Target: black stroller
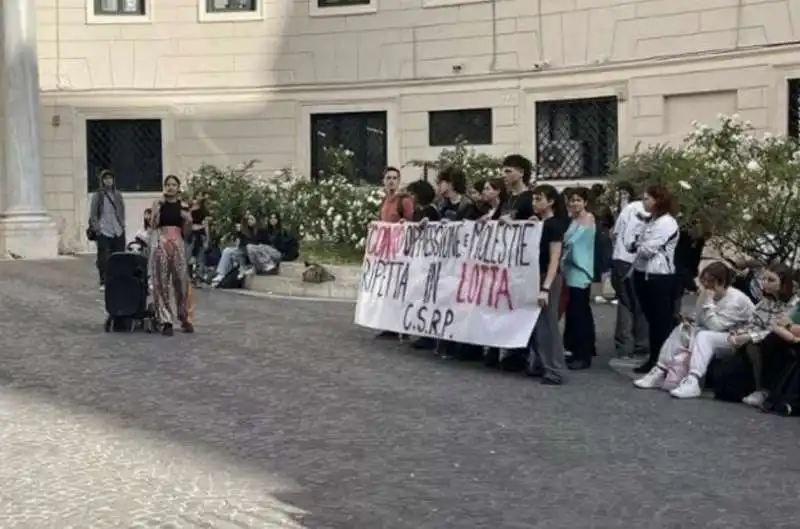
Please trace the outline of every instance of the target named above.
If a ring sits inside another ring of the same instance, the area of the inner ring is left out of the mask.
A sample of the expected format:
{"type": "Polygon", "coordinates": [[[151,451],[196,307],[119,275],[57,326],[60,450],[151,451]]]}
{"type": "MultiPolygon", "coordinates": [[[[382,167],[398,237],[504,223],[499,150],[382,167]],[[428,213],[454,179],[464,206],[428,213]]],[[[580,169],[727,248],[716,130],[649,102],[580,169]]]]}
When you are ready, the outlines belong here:
{"type": "Polygon", "coordinates": [[[149,285],[148,278],[148,260],[146,256],[136,251],[116,252],[109,257],[106,273],[105,303],[107,315],[105,326],[105,332],[125,331],[132,332],[140,329],[152,333],[155,329],[155,316],[152,306],[148,304],[149,285]]]}

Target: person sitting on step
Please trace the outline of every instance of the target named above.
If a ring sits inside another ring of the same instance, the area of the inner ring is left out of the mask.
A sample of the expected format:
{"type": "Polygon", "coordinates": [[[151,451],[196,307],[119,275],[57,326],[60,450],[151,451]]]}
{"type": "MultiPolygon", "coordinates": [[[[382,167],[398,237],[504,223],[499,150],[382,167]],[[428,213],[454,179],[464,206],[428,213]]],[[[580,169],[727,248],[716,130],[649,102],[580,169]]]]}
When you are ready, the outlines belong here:
{"type": "MultiPolygon", "coordinates": [[[[727,344],[722,343],[719,335],[714,335],[712,340],[706,340],[705,349],[692,345],[689,375],[683,379],[679,385],[671,394],[678,398],[692,398],[700,396],[702,392],[700,381],[705,375],[714,356],[714,349],[730,349],[743,347],[749,344],[760,343],[771,331],[779,317],[788,311],[793,301],[793,286],[791,270],[783,264],[776,263],[764,270],[761,279],[761,288],[764,294],[763,300],[755,306],[748,321],[729,327],[726,334],[727,344]],[[697,349],[703,350],[696,354],[697,349]]],[[[665,375],[664,364],[659,360],[659,365],[635,384],[639,387],[655,387],[665,375]]],[[[721,301],[717,300],[714,305],[719,305],[721,301]]]]}
{"type": "Polygon", "coordinates": [[[247,244],[245,248],[248,260],[254,267],[256,274],[278,274],[280,262],[297,260],[299,253],[299,247],[297,239],[286,230],[282,225],[280,217],[277,213],[273,213],[268,216],[264,225],[256,232],[256,242],[247,244]]]}
{"type": "Polygon", "coordinates": [[[247,265],[247,260],[246,249],[247,245],[257,243],[256,233],[258,228],[255,216],[248,211],[242,218],[241,222],[237,226],[238,245],[224,248],[217,266],[216,274],[212,281],[212,286],[216,287],[228,273],[238,267],[238,279],[242,279],[247,275],[253,272],[253,269],[247,265]]]}

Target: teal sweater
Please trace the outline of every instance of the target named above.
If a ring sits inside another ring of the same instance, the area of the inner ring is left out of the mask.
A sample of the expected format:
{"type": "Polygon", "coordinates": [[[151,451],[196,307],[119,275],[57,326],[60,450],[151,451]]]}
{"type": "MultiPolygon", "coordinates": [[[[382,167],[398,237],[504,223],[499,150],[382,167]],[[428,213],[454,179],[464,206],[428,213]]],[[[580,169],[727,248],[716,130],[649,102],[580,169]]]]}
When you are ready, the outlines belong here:
{"type": "Polygon", "coordinates": [[[568,287],[581,288],[587,288],[594,280],[594,256],[596,227],[592,225],[582,225],[573,221],[564,236],[564,249],[561,262],[565,282],[568,287]]]}

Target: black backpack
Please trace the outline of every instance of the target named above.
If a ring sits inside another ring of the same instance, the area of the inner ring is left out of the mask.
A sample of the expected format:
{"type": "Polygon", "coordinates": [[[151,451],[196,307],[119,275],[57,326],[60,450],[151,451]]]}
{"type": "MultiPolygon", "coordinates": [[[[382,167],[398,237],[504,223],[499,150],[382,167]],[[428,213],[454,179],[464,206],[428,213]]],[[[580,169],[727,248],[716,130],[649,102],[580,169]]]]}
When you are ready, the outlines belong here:
{"type": "Polygon", "coordinates": [[[604,227],[597,226],[594,244],[594,273],[593,282],[601,282],[604,274],[610,270],[612,265],[613,242],[609,230],[604,227]]]}
{"type": "Polygon", "coordinates": [[[235,266],[224,276],[217,286],[217,288],[224,289],[242,289],[244,285],[244,279],[239,277],[239,267],[235,266]]]}
{"type": "Polygon", "coordinates": [[[729,402],[741,403],[742,399],[756,390],[756,386],[752,364],[744,348],[737,350],[734,354],[714,362],[713,378],[714,399],[729,402]]]}

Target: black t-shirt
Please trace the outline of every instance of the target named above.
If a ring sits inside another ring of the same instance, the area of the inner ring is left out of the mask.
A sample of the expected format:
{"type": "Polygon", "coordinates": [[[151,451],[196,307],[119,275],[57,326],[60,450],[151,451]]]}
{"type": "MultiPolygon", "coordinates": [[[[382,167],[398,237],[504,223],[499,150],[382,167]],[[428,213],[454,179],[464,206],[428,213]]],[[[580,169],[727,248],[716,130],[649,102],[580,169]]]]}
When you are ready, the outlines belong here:
{"type": "Polygon", "coordinates": [[[501,207],[502,215],[509,215],[512,220],[527,220],[534,216],[533,205],[533,194],[531,190],[526,190],[516,195],[510,195],[501,207]]]}
{"type": "Polygon", "coordinates": [[[159,227],[171,226],[174,227],[182,227],[184,223],[181,213],[182,209],[180,202],[169,202],[165,201],[160,207],[159,223],[159,227]]]}
{"type": "Polygon", "coordinates": [[[208,211],[204,208],[200,208],[198,209],[191,209],[191,215],[193,224],[202,224],[203,222],[209,215],[208,211]]]}
{"type": "Polygon", "coordinates": [[[550,217],[543,222],[540,246],[539,267],[540,265],[540,278],[546,277],[550,258],[550,244],[554,242],[563,242],[563,238],[567,228],[567,221],[554,217],[550,217]]]}

